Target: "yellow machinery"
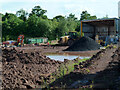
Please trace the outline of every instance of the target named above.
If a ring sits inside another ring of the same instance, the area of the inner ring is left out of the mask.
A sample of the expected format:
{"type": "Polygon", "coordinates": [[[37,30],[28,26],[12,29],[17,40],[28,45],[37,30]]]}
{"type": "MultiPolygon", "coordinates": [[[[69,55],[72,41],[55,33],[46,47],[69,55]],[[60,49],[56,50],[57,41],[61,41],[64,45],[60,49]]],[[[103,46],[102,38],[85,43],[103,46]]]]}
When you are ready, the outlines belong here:
{"type": "Polygon", "coordinates": [[[69,45],[69,46],[73,44],[73,43],[78,37],[77,36],[77,32],[76,31],[72,31],[70,32],[65,36],[60,37],[60,41],[59,39],[58,43],[64,45],[69,45]]]}
{"type": "Polygon", "coordinates": [[[57,42],[62,45],[67,45],[71,46],[74,42],[74,41],[79,39],[80,38],[84,36],[84,33],[82,31],[82,20],[81,22],[80,35],[81,36],[78,35],[76,31],[70,31],[68,34],[68,35],[60,37],[60,40],[57,42]]]}

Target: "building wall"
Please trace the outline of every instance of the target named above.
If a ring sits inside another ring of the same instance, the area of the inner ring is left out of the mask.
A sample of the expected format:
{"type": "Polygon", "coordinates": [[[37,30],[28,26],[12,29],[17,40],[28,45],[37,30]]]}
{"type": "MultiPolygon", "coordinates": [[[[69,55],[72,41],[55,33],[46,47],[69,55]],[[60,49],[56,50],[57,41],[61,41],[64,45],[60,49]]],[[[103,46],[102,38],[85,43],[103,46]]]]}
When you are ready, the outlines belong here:
{"type": "Polygon", "coordinates": [[[90,25],[86,24],[83,24],[83,30],[84,36],[93,37],[94,29],[94,27],[90,25]]]}
{"type": "Polygon", "coordinates": [[[118,17],[120,17],[120,0],[118,3],[118,17]]]}
{"type": "Polygon", "coordinates": [[[95,35],[98,35],[100,40],[103,39],[101,40],[105,40],[105,37],[108,36],[108,32],[109,28],[106,26],[96,26],[95,31],[96,31],[95,35]]]}
{"type": "Polygon", "coordinates": [[[114,26],[110,26],[109,29],[109,36],[112,35],[116,35],[116,31],[114,26]]]}
{"type": "MultiPolygon", "coordinates": [[[[105,40],[107,36],[111,36],[116,34],[115,31],[116,31],[114,26],[105,26],[104,24],[103,26],[92,26],[87,24],[83,24],[83,32],[84,32],[84,36],[87,36],[92,38],[95,39],[95,36],[98,35],[100,40],[105,40]]],[[[119,23],[120,24],[120,23],[119,23]]],[[[119,26],[120,26],[120,25],[119,26]]]]}
{"type": "Polygon", "coordinates": [[[118,34],[120,38],[120,18],[118,21],[118,34]]]}

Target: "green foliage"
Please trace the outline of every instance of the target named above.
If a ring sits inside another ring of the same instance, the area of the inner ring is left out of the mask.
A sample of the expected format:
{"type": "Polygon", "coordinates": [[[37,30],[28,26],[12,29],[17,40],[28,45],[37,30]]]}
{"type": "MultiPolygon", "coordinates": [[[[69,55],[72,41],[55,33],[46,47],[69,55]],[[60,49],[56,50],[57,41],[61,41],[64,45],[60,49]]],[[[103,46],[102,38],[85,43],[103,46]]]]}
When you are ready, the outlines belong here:
{"type": "Polygon", "coordinates": [[[86,20],[97,19],[97,17],[95,16],[91,16],[87,11],[83,11],[81,15],[80,21],[81,20],[86,20]]]}
{"type": "Polygon", "coordinates": [[[9,37],[9,39],[15,39],[16,37],[14,36],[19,35],[19,30],[17,30],[17,29],[22,22],[23,24],[23,20],[20,20],[16,15],[7,13],[6,14],[3,18],[4,21],[2,23],[2,37],[4,37],[6,41],[8,35],[9,37]],[[17,35],[17,33],[18,33],[18,34],[17,35]]]}
{"type": "MultiPolygon", "coordinates": [[[[53,80],[52,78],[51,82],[56,81],[54,80],[60,78],[61,78],[65,75],[70,73],[70,72],[74,71],[74,65],[79,65],[79,63],[90,59],[87,58],[81,59],[78,58],[80,57],[76,58],[76,61],[79,61],[77,62],[70,61],[65,64],[61,64],[57,71],[51,74],[53,78],[54,76],[55,79],[53,80]]],[[[89,70],[87,70],[85,71],[89,73],[89,70]]]]}
{"type": "Polygon", "coordinates": [[[77,17],[76,19],[75,15],[73,15],[72,13],[68,15],[70,16],[67,17],[67,23],[68,21],[67,26],[69,30],[70,31],[75,31],[75,30],[77,27],[77,17]]]}
{"type": "Polygon", "coordinates": [[[28,12],[24,11],[26,10],[21,9],[20,10],[16,12],[16,16],[23,20],[24,21],[26,21],[27,20],[28,12]]]}
{"type": "MultiPolygon", "coordinates": [[[[60,15],[56,16],[52,19],[48,19],[47,15],[44,14],[48,11],[43,9],[39,6],[35,6],[32,10],[31,13],[27,13],[25,10],[21,9],[16,12],[16,14],[8,13],[4,14],[6,15],[0,14],[1,17],[2,15],[2,22],[0,22],[0,26],[2,25],[2,36],[3,41],[13,39],[13,40],[17,40],[17,37],[21,34],[25,35],[25,38],[44,37],[46,37],[50,40],[54,40],[58,39],[62,36],[63,36],[70,31],[78,31],[78,36],[80,33],[80,22],[75,16],[75,14],[70,13],[68,17],[67,17],[60,15]]],[[[91,15],[86,12],[88,11],[83,11],[81,15],[81,19],[83,20],[85,19],[89,19],[87,18],[88,16],[90,20],[91,19],[96,18],[96,16],[89,16],[91,15]]]]}
{"type": "Polygon", "coordinates": [[[40,6],[36,6],[32,9],[32,13],[31,11],[30,16],[33,15],[35,15],[39,17],[44,17],[44,15],[47,11],[48,10],[43,10],[40,6]]]}
{"type": "Polygon", "coordinates": [[[59,22],[65,19],[65,17],[61,15],[59,15],[55,17],[54,16],[53,20],[56,19],[57,21],[58,22],[59,22]]]}
{"type": "Polygon", "coordinates": [[[65,32],[68,32],[69,31],[67,25],[67,21],[65,20],[61,20],[63,21],[59,22],[58,26],[55,31],[58,37],[63,36],[65,32]]]}

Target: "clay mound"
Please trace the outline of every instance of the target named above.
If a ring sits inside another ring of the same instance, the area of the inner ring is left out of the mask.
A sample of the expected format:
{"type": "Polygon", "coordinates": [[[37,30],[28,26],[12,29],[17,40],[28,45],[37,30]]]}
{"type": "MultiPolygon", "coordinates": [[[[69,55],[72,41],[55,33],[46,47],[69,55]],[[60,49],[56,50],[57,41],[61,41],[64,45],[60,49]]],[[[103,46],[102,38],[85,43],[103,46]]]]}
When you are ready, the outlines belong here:
{"type": "Polygon", "coordinates": [[[76,43],[74,43],[69,47],[65,50],[63,51],[85,51],[94,50],[98,50],[100,47],[100,45],[92,39],[88,37],[83,37],[78,40],[74,42],[76,43]]]}
{"type": "Polygon", "coordinates": [[[3,55],[2,53],[3,70],[3,76],[2,80],[3,78],[2,85],[3,89],[10,88],[10,89],[13,88],[33,88],[40,87],[42,85],[43,81],[43,79],[44,79],[48,80],[47,79],[46,77],[50,75],[51,73],[55,72],[55,71],[59,66],[61,63],[60,61],[50,60],[52,59],[48,58],[40,53],[41,52],[36,52],[24,53],[24,51],[18,51],[15,48],[11,49],[3,49],[2,51],[3,55]]]}

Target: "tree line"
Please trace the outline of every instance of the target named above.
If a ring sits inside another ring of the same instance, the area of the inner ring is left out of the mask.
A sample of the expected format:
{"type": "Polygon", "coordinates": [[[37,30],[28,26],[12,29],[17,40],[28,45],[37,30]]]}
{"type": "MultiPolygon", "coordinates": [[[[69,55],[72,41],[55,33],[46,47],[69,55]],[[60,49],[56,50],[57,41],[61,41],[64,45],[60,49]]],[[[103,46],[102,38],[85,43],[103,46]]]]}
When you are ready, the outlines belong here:
{"type": "Polygon", "coordinates": [[[10,40],[16,40],[19,35],[21,34],[25,35],[26,38],[42,37],[46,37],[50,40],[56,40],[54,39],[59,38],[65,34],[65,32],[74,31],[80,31],[80,20],[93,19],[97,19],[97,17],[95,16],[91,16],[87,11],[83,11],[81,14],[81,18],[79,19],[75,17],[75,14],[70,13],[68,17],[60,15],[53,17],[53,19],[49,19],[46,14],[47,10],[42,9],[40,6],[35,6],[30,13],[26,12],[25,10],[21,9],[18,11],[16,11],[16,14],[10,13],[0,14],[2,17],[2,39],[3,41],[10,40]]]}

